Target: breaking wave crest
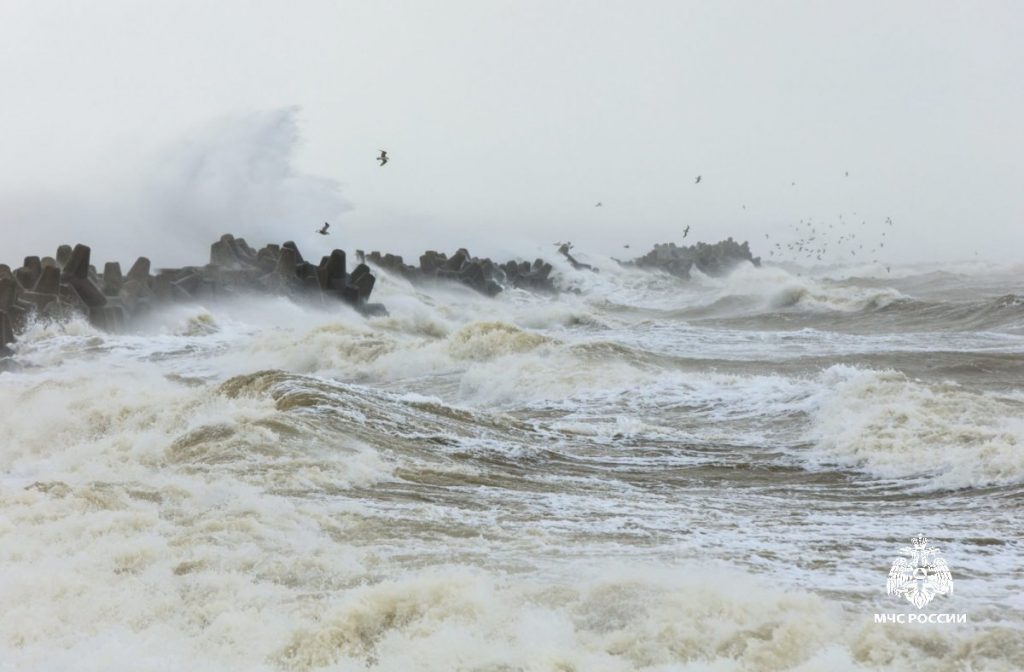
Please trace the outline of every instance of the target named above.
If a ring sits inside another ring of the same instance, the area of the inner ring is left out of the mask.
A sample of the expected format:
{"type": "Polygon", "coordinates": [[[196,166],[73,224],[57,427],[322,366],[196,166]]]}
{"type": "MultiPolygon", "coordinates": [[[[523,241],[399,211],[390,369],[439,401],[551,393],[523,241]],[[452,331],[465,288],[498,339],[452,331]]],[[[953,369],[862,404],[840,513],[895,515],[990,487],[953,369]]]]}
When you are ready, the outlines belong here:
{"type": "Polygon", "coordinates": [[[757,268],[741,266],[728,276],[721,278],[702,277],[674,289],[675,305],[665,302],[665,287],[653,293],[661,300],[641,303],[651,308],[667,309],[668,316],[688,320],[716,319],[741,320],[743,325],[774,328],[789,321],[826,324],[833,322],[840,327],[856,327],[860,329],[892,329],[998,331],[1024,334],[1024,299],[1013,293],[992,297],[984,286],[972,291],[969,278],[958,277],[957,291],[965,292],[964,297],[954,301],[935,301],[927,290],[928,277],[911,276],[890,284],[874,279],[853,278],[841,280],[794,274],[780,268],[757,268]],[[924,287],[924,298],[916,298],[908,292],[918,293],[924,287]]]}
{"type": "Polygon", "coordinates": [[[880,478],[920,478],[927,489],[950,489],[1024,483],[1024,397],[1019,394],[989,394],[969,391],[953,383],[926,383],[909,379],[900,372],[866,370],[840,365],[827,370],[821,380],[823,389],[814,398],[813,424],[808,438],[815,442],[814,456],[820,460],[864,470],[880,478]]]}

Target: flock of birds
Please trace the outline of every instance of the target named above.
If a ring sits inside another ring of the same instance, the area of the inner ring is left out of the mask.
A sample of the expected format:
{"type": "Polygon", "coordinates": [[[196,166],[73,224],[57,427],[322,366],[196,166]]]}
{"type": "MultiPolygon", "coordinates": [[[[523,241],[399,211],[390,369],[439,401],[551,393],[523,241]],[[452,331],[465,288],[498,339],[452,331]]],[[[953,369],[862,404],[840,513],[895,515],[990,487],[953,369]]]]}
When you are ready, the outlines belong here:
{"type": "MultiPolygon", "coordinates": [[[[844,260],[855,259],[859,256],[861,260],[879,263],[879,254],[885,247],[887,234],[895,226],[891,217],[886,217],[883,229],[878,237],[870,239],[863,232],[860,236],[852,230],[843,214],[839,214],[836,222],[816,222],[811,219],[803,220],[789,227],[791,235],[785,240],[777,242],[769,249],[769,257],[783,261],[802,262],[806,261],[817,262],[844,260]]],[[[765,238],[768,243],[772,243],[771,235],[766,233],[765,238]]],[[[886,271],[890,273],[890,265],[885,265],[886,271]]],[[[868,221],[862,220],[859,224],[866,225],[868,221]]]]}
{"type": "MultiPolygon", "coordinates": [[[[841,213],[838,217],[839,228],[833,223],[817,223],[810,219],[801,221],[789,227],[794,235],[786,242],[776,242],[769,250],[769,257],[792,262],[816,261],[821,262],[838,252],[845,259],[845,252],[855,258],[860,253],[862,258],[872,257],[872,263],[878,263],[878,253],[884,248],[887,231],[883,229],[880,239],[867,243],[868,247],[865,251],[865,237],[858,239],[857,234],[849,230],[848,223],[841,213]]],[[[376,159],[382,167],[390,161],[386,150],[381,149],[376,159]]],[[[326,222],[316,232],[321,235],[329,235],[330,224],[326,222]]],[[[572,244],[559,242],[554,244],[567,250],[572,249],[572,244]]],[[[682,239],[687,238],[691,228],[688,224],[683,230],[682,239]]],[[[887,217],[885,223],[890,229],[894,225],[891,217],[887,217]]],[[[703,176],[696,175],[694,185],[701,183],[703,176]]],[[[772,242],[771,235],[766,233],[765,238],[768,242],[772,242]]],[[[599,201],[594,207],[603,207],[603,202],[599,201]]],[[[890,266],[886,264],[886,271],[890,273],[890,266]]],[[[630,245],[625,243],[624,248],[629,249],[630,245]]],[[[849,172],[845,171],[845,177],[849,177],[849,172]]],[[[865,225],[867,220],[862,220],[861,224],[865,225]]],[[[795,180],[790,186],[796,186],[795,180]]]]}
{"type": "MultiPolygon", "coordinates": [[[[836,253],[846,260],[845,253],[849,252],[850,257],[856,258],[859,252],[863,259],[871,258],[871,263],[878,263],[879,253],[884,249],[888,230],[883,228],[880,238],[868,242],[863,234],[859,240],[856,232],[851,231],[844,217],[841,213],[838,217],[838,230],[835,223],[815,223],[812,219],[802,220],[790,227],[794,234],[788,242],[776,242],[769,250],[768,256],[783,261],[797,262],[816,261],[837,261],[836,253]],[[865,241],[868,246],[865,250],[865,241]]],[[[890,229],[895,225],[891,217],[886,217],[885,223],[890,229]]],[[[693,181],[695,185],[701,183],[703,176],[698,174],[693,181]]],[[[691,226],[687,225],[683,232],[683,239],[687,237],[691,226]]],[[[764,238],[771,243],[772,239],[770,234],[766,233],[764,238]]],[[[891,265],[885,265],[886,273],[891,272],[891,265]]],[[[849,171],[844,171],[844,176],[849,178],[849,171]]],[[[867,225],[866,220],[862,220],[860,225],[867,225]]],[[[796,186],[796,182],[792,181],[790,186],[796,186]]],[[[741,206],[746,211],[746,204],[741,206]]],[[[629,248],[628,244],[623,247],[629,248]]]]}

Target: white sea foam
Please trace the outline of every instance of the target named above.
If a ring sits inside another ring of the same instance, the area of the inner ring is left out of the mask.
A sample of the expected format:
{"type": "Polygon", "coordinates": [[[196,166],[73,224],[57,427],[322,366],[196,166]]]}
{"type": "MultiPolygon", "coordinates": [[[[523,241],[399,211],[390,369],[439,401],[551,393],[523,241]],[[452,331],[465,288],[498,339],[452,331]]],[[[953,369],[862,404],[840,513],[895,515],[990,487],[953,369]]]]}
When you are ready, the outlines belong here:
{"type": "Polygon", "coordinates": [[[1023,483],[1024,477],[1024,395],[971,392],[954,383],[926,383],[909,379],[903,374],[892,370],[881,371],[836,365],[822,375],[820,391],[814,395],[813,423],[809,437],[816,443],[812,455],[817,459],[863,470],[882,478],[922,478],[928,488],[958,488],[1023,483]]]}
{"type": "MultiPolygon", "coordinates": [[[[513,291],[492,300],[460,287],[412,288],[403,279],[383,277],[377,285],[391,315],[367,320],[339,304],[325,309],[265,298],[160,310],[137,335],[102,334],[83,320],[33,324],[17,344],[22,370],[0,374],[0,644],[0,670],[606,669],[611,670],[1004,670],[1024,668],[1012,492],[995,510],[970,488],[1021,486],[1024,396],[1007,386],[920,380],[863,365],[803,365],[799,360],[829,354],[877,354],[897,363],[907,350],[952,349],[969,360],[977,335],[942,341],[904,333],[834,334],[823,328],[795,331],[704,327],[687,312],[712,305],[714,313],[857,311],[896,296],[884,288],[858,289],[769,269],[742,268],[726,278],[697,277],[690,284],[660,273],[572,271],[582,294],[551,299],[513,291]],[[950,536],[959,601],[979,623],[955,630],[873,625],[869,615],[884,596],[885,561],[901,542],[891,531],[904,512],[865,513],[861,493],[902,494],[926,488],[939,500],[919,502],[911,520],[950,536]],[[972,505],[948,506],[946,488],[972,505]],[[791,287],[796,298],[783,307],[773,303],[791,287]]],[[[1005,337],[987,353],[1012,360],[1019,341],[1005,337]]]]}
{"type": "Polygon", "coordinates": [[[773,310],[789,308],[798,308],[806,310],[828,310],[850,312],[885,306],[894,301],[908,298],[897,290],[890,288],[866,288],[840,285],[808,275],[797,275],[779,267],[756,268],[750,265],[742,265],[723,278],[700,277],[699,282],[705,287],[713,291],[713,301],[722,301],[729,297],[748,297],[757,299],[756,307],[761,310],[773,310]]]}
{"type": "Polygon", "coordinates": [[[3,558],[9,570],[0,586],[9,606],[0,617],[0,636],[9,648],[4,662],[19,670],[81,669],[86,670],[188,669],[315,670],[594,669],[617,670],[837,670],[941,668],[955,663],[960,647],[972,647],[975,669],[1001,669],[1021,662],[1024,650],[1012,631],[958,632],[867,625],[868,615],[847,616],[834,604],[804,591],[784,591],[732,570],[662,565],[549,567],[547,574],[530,578],[459,566],[393,571],[387,579],[364,583],[369,558],[361,551],[330,542],[318,529],[322,517],[279,500],[233,494],[210,512],[186,511],[170,519],[158,517],[152,500],[106,499],[104,508],[75,506],[84,494],[29,491],[5,505],[34,518],[35,543],[3,558]],[[65,544],[73,536],[78,553],[55,556],[49,549],[65,544]]]}

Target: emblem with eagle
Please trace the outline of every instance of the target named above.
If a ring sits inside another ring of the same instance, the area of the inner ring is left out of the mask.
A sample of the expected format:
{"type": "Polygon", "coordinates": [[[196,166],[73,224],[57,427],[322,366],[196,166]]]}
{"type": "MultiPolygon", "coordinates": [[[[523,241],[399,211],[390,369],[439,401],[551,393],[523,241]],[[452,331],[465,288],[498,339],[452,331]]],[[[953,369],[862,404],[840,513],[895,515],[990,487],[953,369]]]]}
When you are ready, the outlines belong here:
{"type": "Polygon", "coordinates": [[[887,595],[903,596],[912,604],[920,610],[937,595],[951,595],[953,591],[953,580],[946,561],[938,555],[938,548],[928,546],[928,539],[920,534],[911,539],[912,547],[905,547],[900,550],[901,557],[895,559],[890,570],[887,585],[887,595]]]}

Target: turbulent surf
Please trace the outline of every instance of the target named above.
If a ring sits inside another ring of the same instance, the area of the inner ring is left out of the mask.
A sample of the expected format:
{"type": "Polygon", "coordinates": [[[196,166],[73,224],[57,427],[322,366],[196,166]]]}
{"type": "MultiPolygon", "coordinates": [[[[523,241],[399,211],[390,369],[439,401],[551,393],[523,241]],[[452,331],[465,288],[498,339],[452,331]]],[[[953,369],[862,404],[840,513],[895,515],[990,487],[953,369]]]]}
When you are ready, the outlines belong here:
{"type": "Polygon", "coordinates": [[[724,277],[679,277],[595,260],[601,273],[557,265],[558,296],[511,288],[492,298],[456,284],[411,285],[404,276],[378,268],[374,295],[390,314],[367,317],[340,303],[328,310],[268,297],[180,306],[159,311],[132,333],[106,334],[81,319],[32,322],[18,338],[13,365],[0,375],[0,597],[0,670],[991,670],[1024,669],[1024,539],[1024,288],[1017,268],[834,268],[812,272],[743,265],[724,277]],[[931,603],[930,610],[968,615],[960,624],[876,623],[874,613],[918,611],[884,591],[891,560],[919,532],[931,537],[948,563],[957,588],[931,603]]]}

